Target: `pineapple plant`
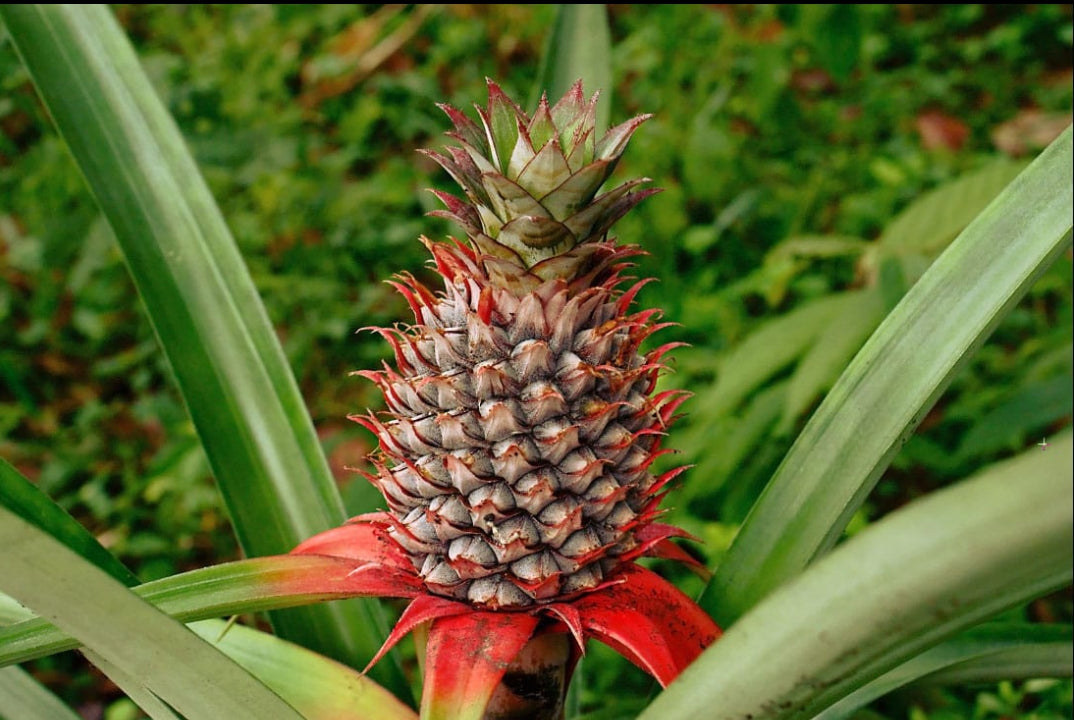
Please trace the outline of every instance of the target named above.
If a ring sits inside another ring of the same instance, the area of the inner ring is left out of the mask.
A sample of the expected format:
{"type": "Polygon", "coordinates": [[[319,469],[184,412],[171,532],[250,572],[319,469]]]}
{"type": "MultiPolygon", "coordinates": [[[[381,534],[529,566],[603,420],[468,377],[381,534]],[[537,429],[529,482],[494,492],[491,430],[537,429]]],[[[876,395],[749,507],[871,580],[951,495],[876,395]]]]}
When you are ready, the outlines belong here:
{"type": "MultiPolygon", "coordinates": [[[[980,620],[1070,583],[1070,436],[1050,440],[1032,453],[887,518],[847,541],[788,583],[845,526],[847,510],[858,503],[957,366],[1046,266],[1070,247],[1070,128],[930,268],[850,367],[774,477],[722,564],[705,606],[734,628],[645,711],[643,717],[755,717],[851,710],[891,682],[886,669],[905,682],[938,655],[966,669],[967,645],[987,646],[987,673],[1024,671],[995,657],[994,644],[1017,638],[1012,657],[1031,647],[1069,676],[1069,625],[1031,628],[980,620]]],[[[266,675],[261,691],[237,665],[222,664],[211,644],[180,649],[190,637],[177,620],[144,612],[146,598],[187,619],[359,595],[399,596],[412,600],[388,645],[414,629],[425,650],[425,718],[556,717],[560,692],[587,637],[608,642],[667,684],[717,630],[688,600],[633,562],[630,552],[676,555],[672,531],[655,523],[655,500],[671,480],[640,475],[623,497],[640,519],[616,524],[582,509],[582,525],[619,539],[532,585],[512,560],[472,570],[437,532],[435,498],[363,517],[302,544],[299,555],[251,558],[142,585],[137,594],[115,584],[138,579],[12,467],[0,462],[0,524],[8,538],[0,584],[41,616],[4,601],[0,648],[8,665],[82,643],[151,712],[199,717],[416,718],[408,708],[341,665],[281,642],[220,648],[266,675]],[[409,549],[399,526],[419,506],[440,543],[409,549]],[[439,588],[422,569],[443,560],[460,578],[439,588]],[[506,591],[469,597],[478,580],[489,578],[506,591]],[[586,565],[604,579],[591,588],[577,575],[586,565]],[[173,638],[155,632],[168,624],[173,638]]],[[[316,462],[286,437],[300,429],[285,383],[272,384],[256,349],[272,361],[272,342],[247,343],[258,324],[237,311],[244,294],[241,260],[225,251],[230,239],[194,169],[104,6],[6,6],[1,13],[116,230],[166,347],[182,349],[173,363],[189,401],[204,442],[233,495],[236,526],[247,525],[246,540],[268,538],[282,548],[343,519],[340,513],[307,512],[295,498],[316,485],[316,462]],[[246,405],[265,396],[282,402],[246,405]]],[[[599,255],[578,261],[579,236],[573,247],[553,224],[552,240],[524,242],[504,230],[518,216],[499,213],[486,184],[500,182],[475,163],[480,186],[446,211],[472,227],[470,246],[454,250],[481,268],[456,272],[445,282],[476,289],[477,303],[459,312],[510,333],[515,319],[495,314],[505,285],[520,302],[539,290],[558,255],[578,266],[558,277],[581,294],[615,276],[599,255]],[[497,264],[496,243],[511,249],[520,260],[497,264]]],[[[496,455],[496,444],[468,438],[467,448],[447,449],[442,427],[437,447],[414,454],[389,437],[425,415],[399,406],[365,420],[388,440],[370,476],[390,491],[399,466],[442,457],[448,477],[440,492],[468,501],[446,454],[496,455]]],[[[276,631],[321,648],[365,638],[365,624],[338,616],[364,605],[333,606],[318,636],[282,621],[276,631]]],[[[425,320],[452,292],[423,292],[403,277],[423,317],[389,335],[415,342],[458,326],[425,320]]],[[[640,382],[627,393],[610,396],[600,379],[631,356],[607,354],[580,397],[624,404],[651,387],[640,382]]],[[[446,374],[433,342],[432,369],[408,370],[398,361],[373,379],[391,387],[394,372],[416,393],[446,374]]],[[[494,170],[519,186],[525,169],[504,167],[482,137],[500,137],[482,121],[474,147],[494,170]]],[[[5,667],[5,700],[42,689],[25,672],[5,667]]],[[[570,209],[541,216],[600,235],[570,209]]],[[[535,142],[534,119],[513,113],[525,129],[535,162],[548,143],[535,142]]],[[[467,531],[496,549],[502,539],[473,517],[467,531]]],[[[537,420],[509,435],[538,449],[537,420]]],[[[436,415],[475,411],[473,405],[442,403],[437,394],[436,415]]],[[[589,416],[582,405],[568,404],[563,414],[580,427],[589,416]]],[[[538,458],[557,483],[567,461],[538,458]]],[[[539,551],[562,555],[567,541],[544,539],[539,551]]],[[[364,662],[376,649],[356,646],[344,659],[364,662]]],[[[613,452],[602,459],[616,482],[624,482],[613,452]]],[[[469,355],[457,367],[475,377],[481,361],[469,355]]],[[[604,305],[632,292],[611,282],[604,305]]],[[[493,396],[509,405],[524,392],[519,387],[493,396]]],[[[503,519],[533,513],[516,500],[503,519]]],[[[555,206],[551,193],[535,192],[543,211],[555,206]]],[[[649,434],[643,421],[632,434],[640,445],[649,434]]],[[[629,310],[622,306],[607,321],[623,321],[629,310]]],[[[45,693],[46,718],[59,712],[45,693]]],[[[630,420],[609,410],[609,425],[630,420]]],[[[579,433],[579,448],[597,445],[579,433]]],[[[567,381],[551,373],[556,391],[567,381]]],[[[261,338],[275,339],[266,321],[261,338]]]]}
{"type": "Polygon", "coordinates": [[[655,390],[662,359],[673,343],[644,352],[641,343],[661,327],[658,310],[632,310],[635,295],[646,281],[632,281],[624,274],[638,247],[617,244],[608,231],[631,208],[654,192],[642,177],[599,193],[646,114],[615,126],[598,138],[595,126],[596,93],[587,100],[579,81],[554,105],[543,98],[531,117],[490,80],[488,107],[478,107],[478,124],[454,107],[441,106],[455,127],[446,154],[426,150],[461,186],[466,199],[436,191],[446,209],[436,212],[463,227],[467,242],[425,240],[444,288],[437,293],[406,273],[392,282],[413,310],[413,325],[374,329],[391,344],[395,364],[356,373],[376,383],[386,399],[387,411],[353,416],[380,440],[366,476],[382,493],[388,508],[309,539],[293,552],[348,557],[357,563],[348,583],[363,593],[414,597],[385,644],[385,649],[419,626],[428,630],[423,706],[431,717],[560,717],[565,686],[588,637],[603,640],[666,685],[720,634],[712,620],[674,586],[632,561],[644,555],[677,559],[702,568],[670,539],[686,533],[658,522],[660,502],[681,467],[656,475],[652,466],[684,393],[655,390]]]}

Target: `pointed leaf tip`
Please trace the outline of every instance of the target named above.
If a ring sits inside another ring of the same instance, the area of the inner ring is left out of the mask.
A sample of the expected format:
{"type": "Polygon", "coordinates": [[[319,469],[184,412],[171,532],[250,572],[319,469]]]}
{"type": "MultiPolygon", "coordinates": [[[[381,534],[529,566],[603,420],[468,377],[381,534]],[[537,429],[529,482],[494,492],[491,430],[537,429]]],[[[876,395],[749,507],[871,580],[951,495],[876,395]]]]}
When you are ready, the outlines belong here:
{"type": "Polygon", "coordinates": [[[640,125],[652,118],[653,114],[642,114],[628,120],[608,130],[598,142],[595,151],[596,157],[600,159],[616,159],[623,153],[629,140],[640,125]]]}
{"type": "Polygon", "coordinates": [[[666,687],[706,648],[720,637],[722,631],[709,616],[688,597],[664,579],[647,569],[632,564],[617,572],[624,581],[584,596],[574,603],[585,623],[587,635],[607,644],[633,663],[650,674],[666,687]]]}
{"type": "Polygon", "coordinates": [[[367,672],[388,652],[401,640],[421,624],[440,618],[474,612],[471,607],[443,597],[427,594],[420,594],[415,597],[405,609],[377,654],[370,660],[363,673],[367,672]]]}

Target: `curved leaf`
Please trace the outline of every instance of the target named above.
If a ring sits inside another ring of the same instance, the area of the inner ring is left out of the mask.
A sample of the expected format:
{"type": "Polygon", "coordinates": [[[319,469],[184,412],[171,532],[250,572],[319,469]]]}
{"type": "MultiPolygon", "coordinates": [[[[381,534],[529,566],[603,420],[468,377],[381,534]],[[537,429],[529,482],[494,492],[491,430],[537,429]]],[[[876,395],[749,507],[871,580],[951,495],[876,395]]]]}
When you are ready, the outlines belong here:
{"type": "Polygon", "coordinates": [[[153,720],[184,720],[181,716],[153,691],[145,686],[139,679],[121,667],[114,664],[105,657],[88,648],[83,647],[82,652],[88,660],[92,663],[105,675],[132,701],[153,720]]]}
{"type": "Polygon", "coordinates": [[[416,720],[417,714],[389,692],[358,671],[269,634],[241,625],[229,626],[223,620],[206,620],[190,624],[193,631],[244,667],[298,710],[306,720],[416,720]]]}
{"type": "Polygon", "coordinates": [[[301,720],[292,708],[235,663],[92,564],[43,531],[1,506],[0,511],[0,589],[35,611],[48,617],[124,674],[188,717],[272,718],[301,720]]]}
{"type": "Polygon", "coordinates": [[[55,538],[69,548],[127,586],[137,585],[138,578],[109,552],[80,524],[5,460],[0,457],[0,504],[55,538]]]}
{"type": "Polygon", "coordinates": [[[673,720],[702,717],[717,720],[736,718],[775,719],[810,718],[880,675],[953,634],[1003,610],[1064,586],[1072,580],[1071,549],[1074,538],[1074,437],[1069,432],[1042,452],[1034,449],[1014,459],[994,465],[974,479],[924,497],[874,523],[756,605],[679,677],[642,715],[643,719],[673,720]]]}
{"type": "Polygon", "coordinates": [[[1068,625],[1065,639],[1046,641],[1030,641],[1024,638],[1007,649],[968,657],[958,662],[924,676],[915,684],[930,685],[946,685],[976,683],[993,683],[1004,681],[1049,678],[1071,678],[1074,673],[1074,647],[1068,625]]]}
{"type": "Polygon", "coordinates": [[[860,351],[812,417],[750,513],[700,602],[725,627],[833,544],[887,465],[960,367],[1050,263],[1069,246],[1074,204],[1072,134],[1070,127],[971,224],[921,278],[860,351]]]}
{"type": "MultiPolygon", "coordinates": [[[[182,621],[191,621],[242,613],[293,607],[316,602],[354,596],[361,593],[367,581],[363,575],[353,575],[354,563],[344,559],[321,556],[297,556],[287,555],[238,561],[196,570],[144,584],[131,590],[166,613],[182,621]]],[[[36,617],[0,628],[0,666],[78,647],[78,642],[42,618],[36,617]]]]}
{"type": "MultiPolygon", "coordinates": [[[[129,42],[105,5],[3,5],[0,12],[46,106],[116,234],[130,270],[210,460],[242,546],[250,556],[282,554],[310,536],[344,521],[344,509],[295,381],[237,247],[178,130],[149,83],[129,42]]],[[[300,609],[273,617],[280,634],[353,664],[364,663],[375,651],[388,628],[375,601],[300,609]]],[[[389,663],[377,670],[402,689],[407,685],[389,663]]]]}
{"type": "Polygon", "coordinates": [[[604,591],[583,596],[572,604],[580,616],[585,636],[595,638],[611,647],[667,687],[705,648],[718,641],[722,631],[693,601],[660,576],[646,569],[635,566],[620,571],[624,583],[611,586],[604,591]]]}
{"type": "Polygon", "coordinates": [[[869,702],[895,689],[916,681],[939,683],[956,683],[1070,676],[1072,659],[1072,630],[1070,625],[1033,625],[1025,623],[989,623],[970,630],[921,654],[855,691],[819,714],[814,720],[835,720],[848,717],[869,702]]]}

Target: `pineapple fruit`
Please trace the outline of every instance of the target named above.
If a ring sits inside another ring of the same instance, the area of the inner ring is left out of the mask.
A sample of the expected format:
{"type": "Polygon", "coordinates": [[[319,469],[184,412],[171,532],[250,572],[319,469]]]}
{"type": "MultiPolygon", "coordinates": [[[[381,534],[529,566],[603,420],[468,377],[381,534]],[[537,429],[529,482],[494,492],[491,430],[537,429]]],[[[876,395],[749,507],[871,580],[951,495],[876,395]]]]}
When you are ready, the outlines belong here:
{"type": "MultiPolygon", "coordinates": [[[[352,593],[414,597],[384,647],[421,625],[430,622],[424,701],[451,717],[500,717],[509,713],[484,709],[510,663],[525,649],[550,648],[548,634],[574,637],[570,651],[540,649],[543,668],[566,681],[588,636],[605,641],[666,684],[720,633],[710,618],[672,585],[631,561],[645,554],[698,563],[668,539],[685,533],[656,521],[667,485],[683,468],[655,475],[650,466],[663,452],[661,440],[685,394],[654,389],[671,343],[643,352],[642,342],[661,327],[656,310],[632,310],[635,295],[645,282],[630,282],[624,273],[640,250],[607,237],[612,224],[655,190],[642,188],[648,179],[634,179],[601,193],[632,135],[649,116],[637,116],[596,137],[596,94],[586,100],[580,82],[552,106],[543,98],[531,118],[490,80],[488,107],[478,107],[479,124],[451,106],[441,106],[455,126],[446,153],[426,151],[459,183],[466,199],[436,192],[446,209],[436,213],[460,224],[468,242],[426,243],[444,289],[435,292],[407,273],[393,282],[413,310],[414,324],[375,329],[393,346],[395,362],[378,371],[359,371],[382,390],[388,410],[354,417],[380,440],[368,477],[384,495],[388,511],[366,515],[304,543],[294,552],[336,555],[356,563],[347,580],[352,593]],[[457,690],[471,715],[447,697],[457,690]],[[460,666],[481,680],[459,681],[460,666]]],[[[557,717],[558,694],[544,711],[526,710],[526,717],[557,717]]]]}
{"type": "Polygon", "coordinates": [[[382,452],[370,477],[388,500],[392,536],[406,549],[430,591],[488,608],[519,607],[596,588],[643,544],[636,533],[653,519],[664,482],[648,469],[659,452],[660,437],[681,397],[673,393],[652,396],[664,347],[641,355],[638,345],[655,330],[654,311],[630,313],[629,306],[639,284],[622,293],[624,260],[637,251],[605,238],[611,224],[653,190],[636,190],[643,180],[633,180],[595,197],[644,115],[612,129],[599,140],[594,137],[594,97],[585,102],[579,83],[551,109],[544,100],[530,119],[492,83],[480,127],[452,108],[444,107],[456,126],[448,156],[429,152],[462,186],[469,202],[438,192],[447,209],[441,213],[463,226],[472,245],[429,243],[445,291],[435,294],[407,275],[396,284],[413,308],[415,326],[381,331],[394,346],[396,368],[360,373],[380,385],[390,412],[355,418],[377,434],[382,452]]]}

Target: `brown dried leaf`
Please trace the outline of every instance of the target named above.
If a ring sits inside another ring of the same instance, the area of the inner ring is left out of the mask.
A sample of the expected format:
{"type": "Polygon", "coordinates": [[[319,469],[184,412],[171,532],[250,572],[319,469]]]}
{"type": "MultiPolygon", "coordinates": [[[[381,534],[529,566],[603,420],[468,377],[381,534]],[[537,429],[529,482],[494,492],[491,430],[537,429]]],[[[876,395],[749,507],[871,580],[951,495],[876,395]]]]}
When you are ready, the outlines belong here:
{"type": "Polygon", "coordinates": [[[962,121],[938,110],[928,110],[919,115],[915,124],[923,145],[929,151],[941,150],[956,151],[962,148],[969,136],[970,128],[962,121]]]}
{"type": "Polygon", "coordinates": [[[997,149],[1010,156],[1017,157],[1041,150],[1053,141],[1072,121],[1072,115],[1068,113],[1048,113],[1035,108],[1021,110],[1014,118],[997,126],[992,130],[991,138],[997,149]]]}

